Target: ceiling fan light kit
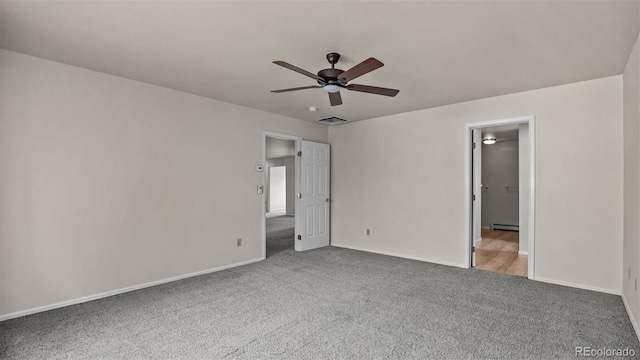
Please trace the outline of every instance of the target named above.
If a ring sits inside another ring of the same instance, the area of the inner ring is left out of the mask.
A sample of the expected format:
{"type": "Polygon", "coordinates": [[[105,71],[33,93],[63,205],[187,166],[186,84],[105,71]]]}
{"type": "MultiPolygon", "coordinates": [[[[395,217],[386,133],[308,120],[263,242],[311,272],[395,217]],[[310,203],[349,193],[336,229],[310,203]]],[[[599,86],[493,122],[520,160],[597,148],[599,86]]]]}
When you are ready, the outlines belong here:
{"type": "Polygon", "coordinates": [[[340,91],[342,89],[386,96],[393,97],[399,93],[399,90],[366,85],[352,84],[348,84],[348,82],[385,65],[376,59],[371,57],[358,64],[346,71],[340,69],[336,69],[335,64],[340,60],[340,54],[336,53],[330,53],[325,56],[331,65],[331,68],[320,70],[317,75],[290,64],[283,61],[273,61],[273,63],[281,66],[316,80],[319,85],[292,88],[277,90],[271,92],[278,93],[309,89],[322,88],[328,92],[331,106],[341,105],[342,101],[340,91]]]}
{"type": "Polygon", "coordinates": [[[330,93],[335,93],[340,91],[340,86],[333,84],[329,84],[324,86],[324,90],[325,90],[330,93]]]}

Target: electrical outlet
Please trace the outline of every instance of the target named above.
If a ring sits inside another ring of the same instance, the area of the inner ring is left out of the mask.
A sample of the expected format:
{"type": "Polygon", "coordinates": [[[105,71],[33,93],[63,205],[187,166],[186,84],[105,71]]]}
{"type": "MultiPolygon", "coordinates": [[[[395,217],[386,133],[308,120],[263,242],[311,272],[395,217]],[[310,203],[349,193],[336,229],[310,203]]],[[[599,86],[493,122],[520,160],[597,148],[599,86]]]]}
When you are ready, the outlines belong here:
{"type": "Polygon", "coordinates": [[[237,240],[237,247],[240,247],[242,244],[242,240],[243,239],[239,238],[237,240]]]}
{"type": "Polygon", "coordinates": [[[370,234],[370,229],[366,229],[366,235],[369,236],[370,234]]]}

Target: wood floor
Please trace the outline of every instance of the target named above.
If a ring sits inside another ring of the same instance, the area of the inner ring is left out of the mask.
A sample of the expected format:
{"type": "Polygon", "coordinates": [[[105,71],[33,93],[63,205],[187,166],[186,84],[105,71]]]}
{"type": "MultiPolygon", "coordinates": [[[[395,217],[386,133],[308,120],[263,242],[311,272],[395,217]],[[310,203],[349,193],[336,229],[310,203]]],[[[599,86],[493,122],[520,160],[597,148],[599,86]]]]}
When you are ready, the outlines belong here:
{"type": "Polygon", "coordinates": [[[519,241],[519,233],[515,231],[509,231],[482,229],[482,240],[476,244],[476,268],[496,272],[520,276],[527,277],[527,255],[518,255],[519,241]]]}

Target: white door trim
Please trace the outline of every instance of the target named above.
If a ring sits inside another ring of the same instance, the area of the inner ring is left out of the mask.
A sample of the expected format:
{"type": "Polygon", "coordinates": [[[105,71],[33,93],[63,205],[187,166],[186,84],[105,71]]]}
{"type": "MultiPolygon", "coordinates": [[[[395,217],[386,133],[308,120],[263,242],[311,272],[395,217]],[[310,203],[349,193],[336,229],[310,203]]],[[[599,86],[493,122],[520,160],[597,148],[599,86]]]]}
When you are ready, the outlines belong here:
{"type": "Polygon", "coordinates": [[[471,247],[473,246],[472,193],[471,168],[472,170],[471,147],[472,129],[496,126],[527,123],[529,126],[529,136],[530,144],[529,148],[530,164],[529,215],[528,269],[528,279],[534,279],[535,263],[535,156],[535,115],[530,115],[526,116],[470,123],[465,125],[464,141],[465,145],[465,187],[464,191],[465,197],[465,227],[467,231],[464,241],[466,251],[465,254],[465,268],[471,268],[471,247]]]}
{"type": "MultiPolygon", "coordinates": [[[[266,138],[268,137],[295,141],[296,154],[300,149],[300,142],[303,137],[291,135],[267,131],[263,131],[262,136],[262,164],[263,168],[262,177],[262,183],[263,189],[267,181],[266,160],[266,138]]],[[[266,259],[266,188],[261,197],[262,205],[261,207],[262,211],[262,254],[261,258],[262,260],[266,259]]],[[[300,178],[300,160],[298,156],[295,156],[295,193],[299,194],[300,178]]],[[[295,206],[295,230],[294,235],[299,233],[298,229],[299,209],[298,199],[296,199],[295,206]]]]}

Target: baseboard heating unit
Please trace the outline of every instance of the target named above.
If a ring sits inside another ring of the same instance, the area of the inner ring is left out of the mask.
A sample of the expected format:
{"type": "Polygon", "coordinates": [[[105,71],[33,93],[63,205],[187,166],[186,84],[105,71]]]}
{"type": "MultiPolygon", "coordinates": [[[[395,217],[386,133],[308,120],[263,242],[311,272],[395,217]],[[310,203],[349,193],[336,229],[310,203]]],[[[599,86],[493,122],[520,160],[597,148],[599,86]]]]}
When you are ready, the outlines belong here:
{"type": "Polygon", "coordinates": [[[491,227],[492,230],[500,230],[515,231],[519,231],[519,225],[515,225],[499,224],[492,224],[491,227]]]}

